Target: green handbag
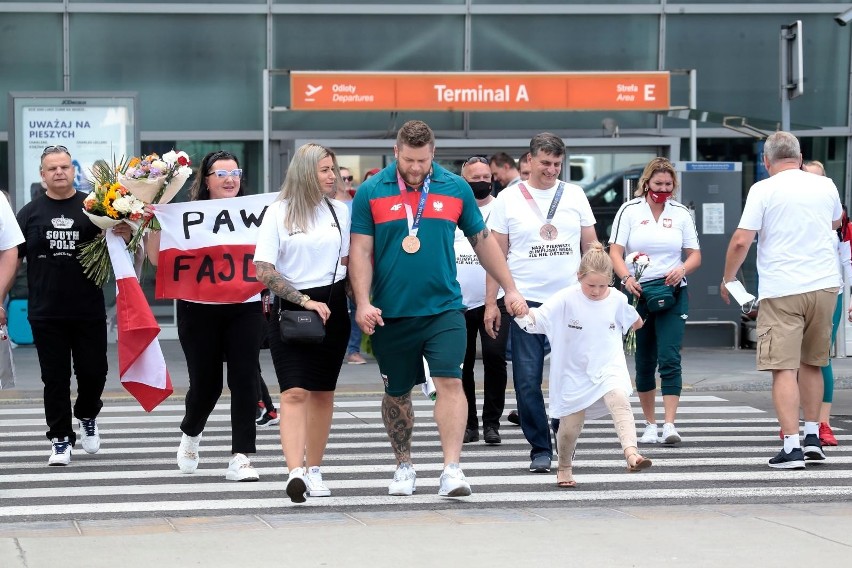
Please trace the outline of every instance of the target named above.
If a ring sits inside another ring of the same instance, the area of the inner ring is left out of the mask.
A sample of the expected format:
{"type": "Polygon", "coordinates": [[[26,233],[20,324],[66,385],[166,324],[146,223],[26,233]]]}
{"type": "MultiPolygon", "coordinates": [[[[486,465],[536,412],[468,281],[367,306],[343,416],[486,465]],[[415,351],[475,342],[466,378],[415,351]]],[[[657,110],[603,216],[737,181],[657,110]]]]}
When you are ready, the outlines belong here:
{"type": "Polygon", "coordinates": [[[676,290],[674,286],[665,285],[665,278],[660,278],[641,283],[642,289],[641,300],[645,302],[648,311],[652,313],[663,311],[669,309],[675,304],[676,298],[676,290]]]}

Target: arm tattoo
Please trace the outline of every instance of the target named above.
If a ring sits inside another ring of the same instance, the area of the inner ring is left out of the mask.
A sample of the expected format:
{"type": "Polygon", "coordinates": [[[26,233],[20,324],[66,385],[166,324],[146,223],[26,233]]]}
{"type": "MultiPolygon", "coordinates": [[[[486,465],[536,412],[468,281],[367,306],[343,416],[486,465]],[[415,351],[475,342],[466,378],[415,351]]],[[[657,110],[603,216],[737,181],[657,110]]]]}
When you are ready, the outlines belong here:
{"type": "Polygon", "coordinates": [[[385,394],[382,403],[382,417],[396,458],[399,463],[411,462],[411,443],[414,420],[414,414],[410,392],[400,397],[395,397],[385,394]]]}
{"type": "Polygon", "coordinates": [[[468,239],[472,247],[475,249],[478,244],[482,241],[489,236],[490,232],[487,227],[475,235],[468,237],[468,239]]]}
{"type": "Polygon", "coordinates": [[[302,295],[300,291],[296,289],[288,282],[284,279],[271,263],[263,262],[256,262],[256,268],[257,278],[270,289],[272,293],[292,303],[299,304],[302,295]]]}

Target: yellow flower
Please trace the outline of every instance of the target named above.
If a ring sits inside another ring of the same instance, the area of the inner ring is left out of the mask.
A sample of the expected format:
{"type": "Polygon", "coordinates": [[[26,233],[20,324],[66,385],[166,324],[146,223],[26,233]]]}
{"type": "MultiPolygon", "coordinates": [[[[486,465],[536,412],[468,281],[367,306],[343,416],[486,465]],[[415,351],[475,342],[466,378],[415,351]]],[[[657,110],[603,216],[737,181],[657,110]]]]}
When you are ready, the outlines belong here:
{"type": "Polygon", "coordinates": [[[137,166],[141,161],[138,157],[133,157],[128,164],[128,168],[132,168],[137,166]]]}

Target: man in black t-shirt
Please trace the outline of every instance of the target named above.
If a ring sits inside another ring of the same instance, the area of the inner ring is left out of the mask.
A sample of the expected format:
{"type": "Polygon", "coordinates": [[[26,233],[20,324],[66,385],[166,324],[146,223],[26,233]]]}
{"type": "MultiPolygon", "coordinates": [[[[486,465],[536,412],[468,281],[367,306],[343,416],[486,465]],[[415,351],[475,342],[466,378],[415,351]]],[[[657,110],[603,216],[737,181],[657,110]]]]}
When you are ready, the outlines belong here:
{"type": "Polygon", "coordinates": [[[101,400],[108,368],[106,356],[107,330],[103,291],[85,276],[77,255],[80,246],[96,237],[100,231],[83,213],[83,195],[73,188],[74,171],[70,155],[64,146],[48,146],[41,157],[40,173],[47,192],[25,205],[16,216],[26,241],[19,246],[19,259],[27,260],[28,298],[28,315],[39,360],[44,388],[45,415],[48,428],[47,437],[53,443],[48,465],[68,465],[76,438],[72,425],[72,413],[70,402],[70,386],[72,362],[78,385],[73,414],[79,421],[81,443],[86,453],[97,453],[100,441],[96,418],[103,405],[101,400]]]}

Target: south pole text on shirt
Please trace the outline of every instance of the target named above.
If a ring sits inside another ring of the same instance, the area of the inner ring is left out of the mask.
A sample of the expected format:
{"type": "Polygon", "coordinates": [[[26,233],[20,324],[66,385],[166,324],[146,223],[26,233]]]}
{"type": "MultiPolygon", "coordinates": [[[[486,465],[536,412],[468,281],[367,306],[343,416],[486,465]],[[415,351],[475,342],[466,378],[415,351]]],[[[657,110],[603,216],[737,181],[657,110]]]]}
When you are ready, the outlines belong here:
{"type": "Polygon", "coordinates": [[[568,243],[551,243],[549,244],[535,245],[530,248],[529,254],[529,258],[535,258],[555,256],[569,256],[574,254],[572,245],[568,243]]]}

